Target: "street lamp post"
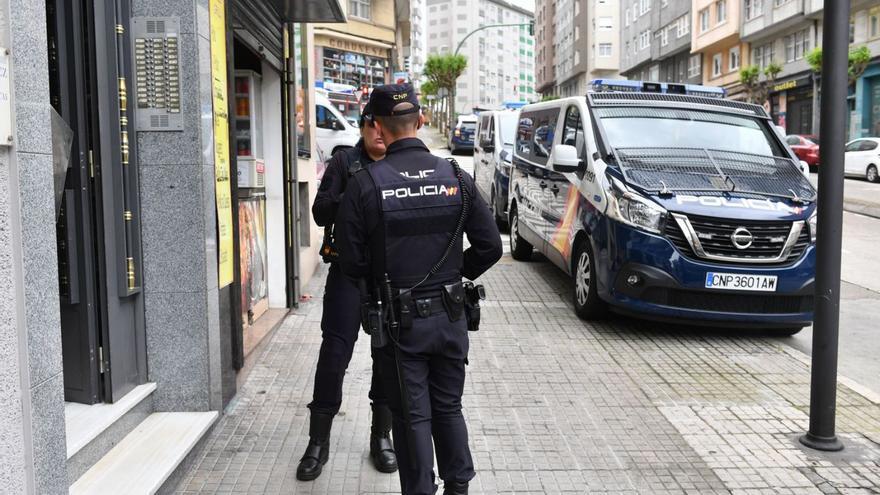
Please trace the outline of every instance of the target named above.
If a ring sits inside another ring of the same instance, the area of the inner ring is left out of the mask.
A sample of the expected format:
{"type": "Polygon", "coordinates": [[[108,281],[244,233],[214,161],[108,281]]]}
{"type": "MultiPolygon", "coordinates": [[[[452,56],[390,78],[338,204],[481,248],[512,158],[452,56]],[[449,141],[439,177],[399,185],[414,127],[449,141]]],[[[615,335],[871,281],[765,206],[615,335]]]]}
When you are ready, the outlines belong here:
{"type": "Polygon", "coordinates": [[[823,162],[819,172],[818,225],[821,230],[817,237],[814,322],[813,330],[810,413],[809,431],[799,439],[801,443],[816,450],[835,451],[843,449],[843,445],[836,436],[835,429],[840,299],[840,289],[844,178],[843,171],[848,79],[848,57],[850,0],[825,0],[823,44],[820,148],[822,152],[823,162]]]}
{"type": "MultiPolygon", "coordinates": [[[[485,29],[505,27],[528,27],[530,36],[534,36],[534,20],[527,23],[497,24],[482,26],[470,32],[459,42],[452,55],[458,55],[460,50],[467,39],[474,34],[485,29]]],[[[451,93],[451,105],[448,105],[449,109],[449,129],[453,128],[455,124],[454,120],[456,111],[455,111],[457,92],[457,80],[453,85],[451,93]]]]}

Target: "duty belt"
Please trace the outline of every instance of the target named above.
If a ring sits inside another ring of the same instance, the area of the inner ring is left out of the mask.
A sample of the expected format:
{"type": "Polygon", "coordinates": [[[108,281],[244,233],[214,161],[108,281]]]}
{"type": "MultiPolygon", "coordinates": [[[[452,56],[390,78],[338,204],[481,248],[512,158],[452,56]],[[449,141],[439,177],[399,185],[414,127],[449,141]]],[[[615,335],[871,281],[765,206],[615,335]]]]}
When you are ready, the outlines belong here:
{"type": "Polygon", "coordinates": [[[415,314],[422,318],[426,318],[434,314],[445,312],[446,310],[443,304],[441,297],[413,299],[409,309],[415,314]]]}

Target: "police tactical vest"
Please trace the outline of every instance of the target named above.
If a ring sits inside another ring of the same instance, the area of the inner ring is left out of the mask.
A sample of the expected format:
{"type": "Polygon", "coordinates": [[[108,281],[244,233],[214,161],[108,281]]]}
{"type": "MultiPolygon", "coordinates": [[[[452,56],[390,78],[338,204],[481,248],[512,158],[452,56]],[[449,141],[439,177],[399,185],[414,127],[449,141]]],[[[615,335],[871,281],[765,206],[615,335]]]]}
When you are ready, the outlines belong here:
{"type": "MultiPolygon", "coordinates": [[[[407,289],[419,282],[442,257],[454,233],[463,203],[459,182],[450,163],[440,157],[431,157],[420,171],[402,174],[384,160],[374,162],[367,170],[376,185],[377,200],[380,205],[384,230],[384,239],[375,239],[379,242],[384,241],[384,266],[394,288],[407,289]]],[[[462,250],[462,241],[460,235],[447,260],[433,276],[422,285],[420,289],[435,289],[461,278],[462,250]]],[[[383,260],[374,260],[374,266],[380,266],[383,260]]]]}

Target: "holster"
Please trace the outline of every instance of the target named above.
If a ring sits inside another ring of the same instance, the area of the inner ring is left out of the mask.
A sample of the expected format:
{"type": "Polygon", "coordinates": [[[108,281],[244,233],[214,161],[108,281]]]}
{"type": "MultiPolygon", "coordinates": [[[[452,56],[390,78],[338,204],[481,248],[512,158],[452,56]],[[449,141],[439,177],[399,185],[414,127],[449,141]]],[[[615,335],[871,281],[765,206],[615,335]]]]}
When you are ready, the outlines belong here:
{"type": "Polygon", "coordinates": [[[472,282],[466,282],[462,284],[465,295],[465,299],[464,310],[469,331],[478,331],[481,317],[480,305],[480,301],[485,299],[485,289],[483,285],[476,285],[472,282]]]}
{"type": "Polygon", "coordinates": [[[441,295],[443,305],[451,322],[459,321],[464,314],[465,304],[465,292],[461,281],[456,283],[445,285],[441,295]]]}

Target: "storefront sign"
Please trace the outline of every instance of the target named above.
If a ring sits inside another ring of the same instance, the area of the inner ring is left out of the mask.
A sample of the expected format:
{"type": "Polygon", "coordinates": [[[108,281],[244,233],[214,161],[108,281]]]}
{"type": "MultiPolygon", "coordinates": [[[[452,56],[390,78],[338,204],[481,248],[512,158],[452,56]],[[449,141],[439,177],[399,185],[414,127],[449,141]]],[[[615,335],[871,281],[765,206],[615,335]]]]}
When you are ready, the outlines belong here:
{"type": "Polygon", "coordinates": [[[232,283],[234,275],[232,201],[231,192],[228,135],[228,114],[227,83],[225,0],[210,0],[210,34],[214,137],[215,189],[218,235],[218,286],[222,288],[232,283]]]}
{"type": "Polygon", "coordinates": [[[10,57],[5,48],[0,47],[0,145],[10,146],[12,143],[12,123],[11,100],[11,80],[10,57]]]}
{"type": "Polygon", "coordinates": [[[778,92],[790,90],[799,87],[808,85],[811,83],[811,79],[807,77],[797,79],[793,79],[776,84],[772,88],[771,92],[778,92]]]}
{"type": "Polygon", "coordinates": [[[341,39],[323,35],[315,35],[315,44],[319,46],[324,46],[340,50],[353,52],[378,57],[387,58],[389,55],[389,49],[372,45],[372,44],[350,40],[341,39]]]}

